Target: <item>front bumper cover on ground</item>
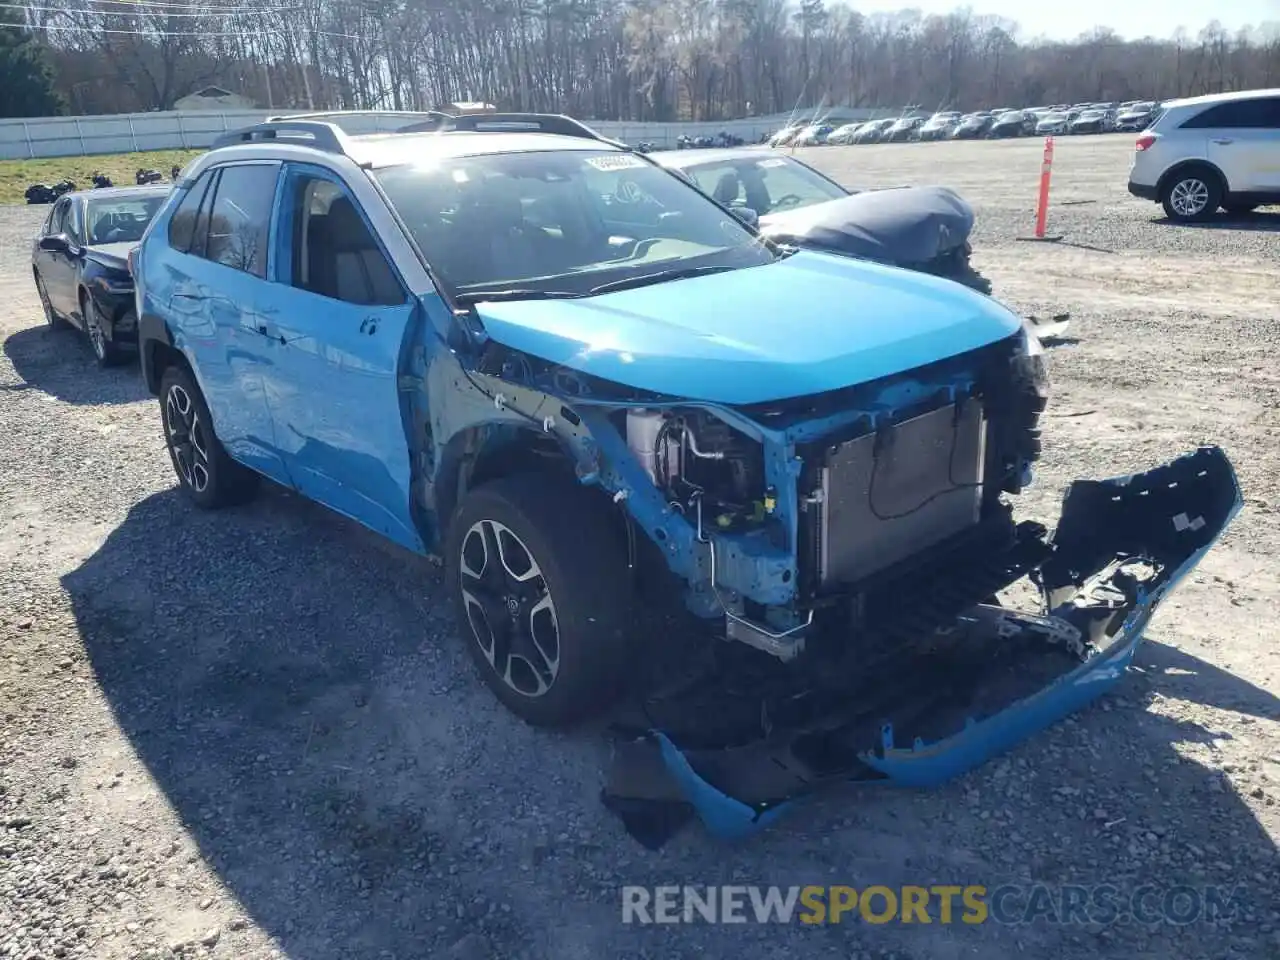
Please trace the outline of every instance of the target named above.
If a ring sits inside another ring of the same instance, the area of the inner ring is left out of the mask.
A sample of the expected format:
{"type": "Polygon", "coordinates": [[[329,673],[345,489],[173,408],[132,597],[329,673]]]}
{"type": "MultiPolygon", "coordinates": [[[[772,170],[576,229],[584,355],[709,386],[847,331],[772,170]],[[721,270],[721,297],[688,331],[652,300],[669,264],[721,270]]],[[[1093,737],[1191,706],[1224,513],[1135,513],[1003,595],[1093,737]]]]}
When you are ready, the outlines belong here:
{"type": "Polygon", "coordinates": [[[1159,603],[1202,559],[1243,504],[1233,468],[1220,448],[1205,447],[1144,473],[1098,481],[1078,480],[1069,487],[1047,557],[1030,575],[1042,594],[1043,610],[1027,614],[979,605],[947,632],[947,645],[930,641],[909,668],[903,702],[936,685],[938,694],[925,712],[890,707],[867,692],[898,684],[902,670],[876,678],[819,717],[808,711],[799,726],[772,720],[752,742],[697,743],[699,736],[656,728],[634,732],[618,745],[602,799],[638,841],[654,848],[695,815],[717,836],[737,839],[773,822],[796,800],[828,782],[855,780],[885,780],[909,786],[932,786],[964,773],[1073,712],[1113,687],[1125,672],[1159,603]],[[955,675],[967,675],[957,688],[955,675]]]}

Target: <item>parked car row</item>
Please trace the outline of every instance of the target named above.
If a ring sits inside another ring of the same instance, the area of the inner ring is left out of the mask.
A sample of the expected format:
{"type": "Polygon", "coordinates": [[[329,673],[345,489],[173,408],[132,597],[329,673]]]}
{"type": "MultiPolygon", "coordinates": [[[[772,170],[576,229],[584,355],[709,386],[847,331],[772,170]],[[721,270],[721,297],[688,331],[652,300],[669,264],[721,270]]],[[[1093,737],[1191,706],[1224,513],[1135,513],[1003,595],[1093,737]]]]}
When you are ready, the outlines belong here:
{"type": "Polygon", "coordinates": [[[982,138],[993,139],[1036,135],[1135,132],[1146,128],[1159,113],[1159,104],[1154,101],[1133,101],[1124,103],[1102,103],[1050,106],[1018,109],[1002,108],[966,113],[952,110],[940,111],[929,116],[913,112],[902,116],[836,125],[831,123],[792,124],[772,135],[766,142],[771,146],[807,146],[975,139],[982,138]]]}
{"type": "MultiPolygon", "coordinates": [[[[250,500],[265,480],[283,485],[417,554],[441,558],[459,631],[479,675],[506,708],[533,725],[562,726],[632,703],[644,720],[614,753],[605,799],[630,827],[695,812],[723,836],[741,836],[817,785],[870,776],[918,786],[949,780],[1080,707],[1123,677],[1155,608],[1210,548],[1242,503],[1231,464],[1210,446],[1143,474],[1071,485],[1056,530],[1014,512],[1041,453],[1040,420],[1049,392],[1043,345],[1032,327],[998,301],[951,281],[821,249],[837,208],[878,192],[807,204],[828,192],[772,155],[724,156],[723,171],[673,170],[564,116],[433,116],[392,135],[349,136],[330,114],[283,118],[224,135],[168,189],[134,188],[60,199],[34,248],[33,265],[49,319],[99,317],[68,276],[54,291],[49,257],[84,259],[86,273],[150,222],[129,257],[141,368],[181,494],[193,507],[211,510],[250,500]],[[670,646],[671,672],[640,669],[668,650],[635,628],[640,607],[685,612],[700,635],[670,646]],[[738,199],[773,213],[814,214],[813,248],[776,243],[752,229],[738,199]],[[1040,596],[1019,610],[998,598],[1028,575],[1040,596]]],[[[114,289],[121,274],[92,274],[87,285],[114,289]]]]}

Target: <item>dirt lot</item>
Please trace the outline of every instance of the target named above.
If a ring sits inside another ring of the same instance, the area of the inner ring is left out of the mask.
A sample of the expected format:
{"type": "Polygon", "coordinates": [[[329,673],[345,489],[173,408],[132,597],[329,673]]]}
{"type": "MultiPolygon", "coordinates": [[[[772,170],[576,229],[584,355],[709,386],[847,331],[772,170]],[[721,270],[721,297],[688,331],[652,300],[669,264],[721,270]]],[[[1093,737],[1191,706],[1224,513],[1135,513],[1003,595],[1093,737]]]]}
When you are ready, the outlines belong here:
{"type": "Polygon", "coordinates": [[[810,150],[808,159],[851,185],[948,182],[978,207],[977,262],[1003,299],[1027,313],[1072,312],[1071,341],[1052,350],[1055,390],[1038,484],[1025,509],[1048,520],[1068,479],[1133,471],[1206,441],[1223,444],[1237,465],[1248,505],[1193,579],[1165,605],[1120,692],[963,780],[932,792],[845,787],[824,794],[752,841],[728,847],[691,828],[657,854],[638,848],[596,799],[608,750],[598,731],[552,736],[521,727],[478,686],[455,635],[435,570],[315,506],[276,490],[228,515],[195,514],[176,497],[154,405],[133,369],[96,373],[76,335],[45,331],[28,267],[28,241],[40,211],[0,207],[0,833],[0,957],[286,956],[294,958],[769,958],[1087,958],[1280,956],[1280,626],[1280,381],[1279,212],[1194,228],[1169,226],[1124,191],[1130,137],[1064,139],[1058,150],[1051,228],[1067,238],[1056,246],[1017,242],[1029,230],[1041,149],[1035,141],[810,150]],[[1178,886],[1237,894],[1222,923],[1126,922],[934,923],[635,927],[620,923],[621,884],[888,884],[1113,884],[1121,897],[1155,883],[1154,905],[1178,886]]]}

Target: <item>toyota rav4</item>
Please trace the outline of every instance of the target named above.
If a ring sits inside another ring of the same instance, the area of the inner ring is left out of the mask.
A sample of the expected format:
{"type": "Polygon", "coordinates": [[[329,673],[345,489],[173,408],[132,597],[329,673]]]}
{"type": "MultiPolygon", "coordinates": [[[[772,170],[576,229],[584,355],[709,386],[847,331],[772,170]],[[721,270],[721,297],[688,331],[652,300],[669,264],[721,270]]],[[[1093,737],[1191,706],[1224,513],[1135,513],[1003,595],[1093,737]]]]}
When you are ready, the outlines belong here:
{"type": "Polygon", "coordinates": [[[568,118],[530,115],[426,116],[383,135],[349,135],[340,116],[280,119],[227,135],[185,171],[134,257],[143,366],[181,489],[200,508],[244,501],[265,476],[358,521],[414,552],[442,556],[459,625],[479,672],[505,706],[532,724],[560,725],[600,712],[660,645],[631,631],[636,579],[679,597],[718,655],[688,649],[689,674],[639,696],[644,720],[605,793],[633,827],[645,805],[678,798],[725,835],[762,823],[788,799],[832,777],[879,777],[929,784],[968,768],[1096,696],[1122,674],[1156,605],[1218,537],[1241,502],[1232,468],[1218,448],[1206,447],[1138,476],[1073,484],[1055,532],[1015,517],[1011,501],[1031,481],[1047,387],[1044,349],[1024,322],[998,302],[946,279],[769,242],[690,182],[568,118]],[[1029,576],[1043,600],[1026,612],[1000,604],[1001,591],[1029,576]]]}

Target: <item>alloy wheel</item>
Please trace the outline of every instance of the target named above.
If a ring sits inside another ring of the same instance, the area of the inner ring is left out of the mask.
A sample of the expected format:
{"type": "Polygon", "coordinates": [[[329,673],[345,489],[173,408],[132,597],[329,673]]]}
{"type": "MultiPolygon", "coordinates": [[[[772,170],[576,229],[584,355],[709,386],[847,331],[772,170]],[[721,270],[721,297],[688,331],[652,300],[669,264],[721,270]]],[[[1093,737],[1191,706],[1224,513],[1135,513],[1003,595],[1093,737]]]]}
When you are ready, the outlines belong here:
{"type": "Polygon", "coordinates": [[[467,617],[476,643],[497,676],[514,691],[527,698],[538,698],[549,691],[558,674],[560,657],[560,635],[555,606],[543,573],[528,546],[508,527],[494,520],[479,520],[470,527],[462,541],[459,560],[460,584],[467,617]]]}
{"type": "Polygon", "coordinates": [[[105,361],[107,357],[108,347],[106,340],[96,308],[91,303],[86,303],[84,310],[86,331],[94,354],[101,361],[105,361]]]}
{"type": "Polygon", "coordinates": [[[1194,177],[1184,179],[1173,186],[1170,195],[1170,205],[1178,215],[1185,217],[1194,217],[1202,213],[1206,208],[1209,198],[1209,188],[1203,180],[1194,177]]]}
{"type": "Polygon", "coordinates": [[[197,409],[190,396],[182,386],[175,384],[170,387],[165,399],[164,416],[167,442],[182,479],[193,491],[202,492],[208,488],[210,480],[208,446],[208,439],[197,409]]]}

